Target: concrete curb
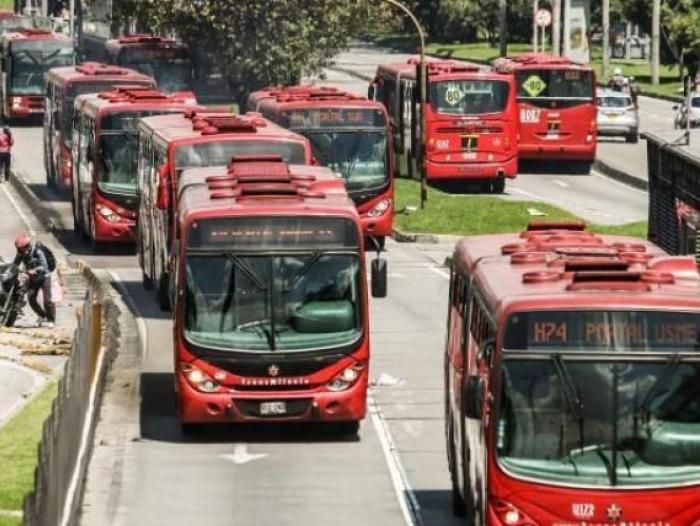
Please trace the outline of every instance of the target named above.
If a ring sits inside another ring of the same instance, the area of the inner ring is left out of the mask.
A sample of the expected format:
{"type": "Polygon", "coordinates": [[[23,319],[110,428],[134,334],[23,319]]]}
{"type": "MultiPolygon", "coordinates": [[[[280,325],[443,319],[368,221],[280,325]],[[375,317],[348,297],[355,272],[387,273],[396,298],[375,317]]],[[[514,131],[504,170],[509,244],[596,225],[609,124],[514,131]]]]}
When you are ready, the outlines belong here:
{"type": "Polygon", "coordinates": [[[614,167],[597,157],[593,165],[593,169],[599,171],[602,175],[637,189],[644,191],[648,191],[648,181],[637,177],[614,167]]]}
{"type": "Polygon", "coordinates": [[[409,233],[394,229],[392,237],[396,241],[402,243],[421,243],[438,244],[440,241],[440,236],[434,234],[420,233],[409,233]]]}
{"type": "Polygon", "coordinates": [[[20,172],[12,170],[10,181],[11,185],[24,201],[30,206],[32,213],[39,221],[48,232],[53,232],[61,223],[60,218],[55,217],[53,211],[44,207],[42,201],[29,186],[20,172]]]}

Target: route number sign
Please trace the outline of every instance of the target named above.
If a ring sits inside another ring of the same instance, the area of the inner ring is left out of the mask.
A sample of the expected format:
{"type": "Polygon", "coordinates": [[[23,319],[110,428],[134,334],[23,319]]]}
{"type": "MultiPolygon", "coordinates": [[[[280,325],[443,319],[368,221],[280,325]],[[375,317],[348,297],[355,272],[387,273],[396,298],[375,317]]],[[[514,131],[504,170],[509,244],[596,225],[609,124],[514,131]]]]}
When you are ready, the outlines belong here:
{"type": "Polygon", "coordinates": [[[544,9],[539,9],[535,16],[536,23],[538,27],[542,28],[549,27],[552,22],[552,15],[550,10],[544,9]]]}

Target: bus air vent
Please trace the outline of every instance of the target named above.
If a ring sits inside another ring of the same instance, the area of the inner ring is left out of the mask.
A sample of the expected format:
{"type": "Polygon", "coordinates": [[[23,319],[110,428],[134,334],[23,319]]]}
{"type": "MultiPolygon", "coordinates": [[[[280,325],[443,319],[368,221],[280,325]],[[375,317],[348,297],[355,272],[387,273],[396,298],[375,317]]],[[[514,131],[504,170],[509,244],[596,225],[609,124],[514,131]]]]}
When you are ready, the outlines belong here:
{"type": "Polygon", "coordinates": [[[630,263],[626,261],[616,258],[588,257],[590,258],[576,258],[564,260],[564,270],[568,272],[581,271],[624,271],[628,270],[630,263]]]}
{"type": "Polygon", "coordinates": [[[530,243],[512,243],[501,246],[501,253],[504,255],[511,255],[520,252],[531,252],[536,251],[535,245],[530,243]]]}
{"type": "Polygon", "coordinates": [[[96,62],[85,62],[75,67],[76,71],[85,75],[124,75],[128,73],[128,70],[118,67],[96,62]]]}
{"type": "Polygon", "coordinates": [[[533,220],[528,223],[527,231],[559,230],[570,231],[584,231],[587,225],[584,221],[570,220],[553,221],[549,220],[533,220]]]}
{"type": "Polygon", "coordinates": [[[573,247],[563,247],[557,248],[553,251],[558,255],[572,257],[613,257],[617,256],[619,252],[614,248],[602,246],[575,246],[573,247]]]}
{"type": "Polygon", "coordinates": [[[515,265],[528,264],[542,264],[546,262],[546,254],[541,252],[519,252],[512,254],[510,260],[511,264],[515,265]]]}
{"type": "Polygon", "coordinates": [[[562,273],[554,271],[548,270],[541,271],[527,272],[522,275],[522,283],[527,284],[546,283],[559,281],[562,277],[562,273]]]}
{"type": "Polygon", "coordinates": [[[648,267],[649,271],[666,272],[678,277],[694,278],[698,280],[698,269],[695,257],[691,256],[664,256],[655,258],[648,263],[648,267]]]}
{"type": "Polygon", "coordinates": [[[621,252],[646,252],[646,246],[641,243],[623,243],[619,242],[617,243],[613,243],[611,246],[621,252]]]}
{"type": "Polygon", "coordinates": [[[572,282],[567,286],[567,290],[575,291],[578,290],[586,290],[609,291],[613,290],[626,291],[651,291],[649,281],[642,279],[642,273],[637,272],[617,271],[580,271],[573,273],[572,282]]]}

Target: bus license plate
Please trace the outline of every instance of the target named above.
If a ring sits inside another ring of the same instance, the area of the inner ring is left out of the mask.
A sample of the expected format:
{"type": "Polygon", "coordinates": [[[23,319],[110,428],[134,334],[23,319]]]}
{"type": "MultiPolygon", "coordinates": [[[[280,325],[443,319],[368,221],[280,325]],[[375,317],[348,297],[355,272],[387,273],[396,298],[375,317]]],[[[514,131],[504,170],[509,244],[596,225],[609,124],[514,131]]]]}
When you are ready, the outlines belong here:
{"type": "Polygon", "coordinates": [[[261,402],[260,407],[260,414],[264,416],[277,415],[284,415],[287,413],[287,409],[286,402],[282,401],[274,401],[272,402],[261,402]]]}

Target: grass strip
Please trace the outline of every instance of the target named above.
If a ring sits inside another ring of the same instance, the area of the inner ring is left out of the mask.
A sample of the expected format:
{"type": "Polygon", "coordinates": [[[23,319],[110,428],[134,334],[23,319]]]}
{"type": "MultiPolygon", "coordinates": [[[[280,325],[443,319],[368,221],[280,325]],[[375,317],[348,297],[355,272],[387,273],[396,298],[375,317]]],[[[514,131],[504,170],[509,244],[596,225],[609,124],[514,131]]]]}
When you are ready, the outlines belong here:
{"type": "MultiPolygon", "coordinates": [[[[545,219],[557,220],[564,219],[581,219],[574,214],[554,206],[539,202],[506,200],[498,197],[485,195],[451,194],[429,187],[426,208],[420,211],[419,184],[416,180],[396,179],[395,196],[397,214],[394,219],[395,228],[404,232],[461,235],[472,235],[517,232],[524,230],[530,220],[545,219]],[[407,206],[417,210],[409,214],[403,213],[407,206]],[[534,216],[530,212],[534,210],[546,215],[534,216]]],[[[601,233],[623,235],[645,238],[647,231],[647,222],[641,221],[623,225],[609,226],[589,224],[589,229],[601,233]]]]}
{"type": "MultiPolygon", "coordinates": [[[[0,491],[0,509],[9,510],[21,510],[24,496],[33,489],[34,481],[34,472],[37,461],[38,444],[41,438],[43,423],[50,413],[52,401],[56,398],[58,382],[52,379],[44,388],[42,392],[24,408],[0,430],[0,491]]],[[[20,524],[22,519],[0,516],[0,526],[20,524]]]]}

